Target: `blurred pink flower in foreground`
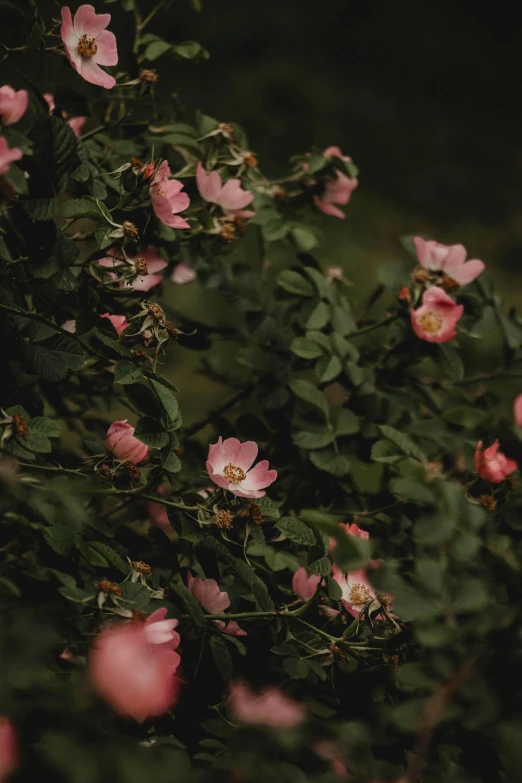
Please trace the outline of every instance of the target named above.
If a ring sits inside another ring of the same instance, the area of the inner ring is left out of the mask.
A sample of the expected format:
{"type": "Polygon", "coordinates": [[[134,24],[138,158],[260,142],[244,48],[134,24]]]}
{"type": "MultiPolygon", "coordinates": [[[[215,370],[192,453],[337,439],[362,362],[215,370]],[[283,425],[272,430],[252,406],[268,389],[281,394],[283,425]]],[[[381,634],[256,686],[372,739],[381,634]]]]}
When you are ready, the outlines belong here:
{"type": "Polygon", "coordinates": [[[268,469],[269,462],[265,460],[258,463],[254,468],[250,469],[258,454],[258,447],[256,443],[249,441],[242,444],[237,438],[229,438],[224,441],[219,436],[218,443],[209,445],[209,450],[206,468],[210,478],[214,483],[240,497],[259,498],[266,494],[264,489],[273,483],[277,477],[277,471],[268,469]]]}
{"type": "Polygon", "coordinates": [[[189,283],[195,281],[197,278],[197,273],[189,266],[185,263],[182,262],[177,265],[172,273],[171,278],[172,282],[179,285],[189,283]]]}
{"type": "Polygon", "coordinates": [[[163,160],[155,174],[150,189],[150,194],[153,208],[158,219],[166,225],[177,229],[189,228],[188,222],[176,214],[188,208],[190,204],[190,200],[187,194],[179,192],[184,188],[182,183],[174,179],[169,179],[170,173],[170,168],[167,161],[163,160]]]}
{"type": "Polygon", "coordinates": [[[119,337],[122,333],[129,325],[124,315],[112,315],[108,313],[105,313],[100,316],[103,318],[107,318],[111,322],[117,333],[119,337]]]}
{"type": "Polygon", "coordinates": [[[513,404],[513,408],[514,418],[515,422],[518,427],[522,427],[522,394],[519,394],[515,399],[513,404]]]}
{"type": "Polygon", "coordinates": [[[418,338],[433,343],[446,343],[456,336],[455,328],[464,311],[463,305],[457,305],[445,291],[438,287],[432,287],[423,292],[422,305],[416,309],[411,311],[411,320],[413,329],[418,338]]]}
{"type": "Polygon", "coordinates": [[[288,697],[277,688],[268,688],[258,693],[254,692],[245,684],[241,682],[234,682],[230,685],[229,694],[229,705],[236,719],[244,723],[264,726],[274,728],[290,728],[300,725],[306,718],[306,712],[304,707],[288,697]]]}
{"type": "MultiPolygon", "coordinates": [[[[315,195],[313,199],[316,207],[325,214],[339,218],[344,220],[345,214],[337,207],[346,205],[349,203],[352,193],[358,186],[358,182],[357,178],[351,178],[342,172],[336,171],[336,177],[326,176],[323,181],[324,189],[322,195],[315,195]]],[[[324,150],[323,157],[338,157],[344,161],[350,163],[352,162],[351,157],[343,155],[339,147],[335,146],[330,146],[324,150]]]]}
{"type": "MultiPolygon", "coordinates": [[[[205,579],[198,577],[193,577],[189,570],[188,577],[188,588],[201,606],[210,614],[224,614],[226,609],[230,607],[230,599],[227,592],[220,591],[218,583],[212,579],[205,579]]],[[[221,631],[228,634],[236,636],[243,636],[248,634],[234,621],[226,622],[222,620],[215,620],[214,622],[221,631]]]]}
{"type": "Polygon", "coordinates": [[[321,576],[317,575],[309,575],[305,567],[300,567],[294,574],[292,580],[292,589],[295,594],[306,600],[315,595],[318,585],[321,580],[321,576]]]}
{"type": "Polygon", "coordinates": [[[165,619],[166,609],[162,608],[153,613],[144,623],[123,623],[103,630],[94,642],[89,657],[89,674],[94,689],[107,700],[115,711],[124,716],[129,716],[140,722],[150,717],[161,715],[173,707],[177,700],[181,682],[175,675],[181,660],[176,650],[180,642],[179,634],[174,631],[178,621],[165,619]]]}
{"type": "Polygon", "coordinates": [[[224,212],[238,215],[244,218],[255,217],[255,212],[251,211],[246,211],[243,209],[252,202],[254,198],[253,194],[246,190],[242,189],[240,179],[231,179],[223,184],[221,176],[217,171],[206,172],[201,162],[197,162],[196,179],[198,189],[201,196],[205,201],[216,204],[221,207],[224,212]]]}
{"type": "Polygon", "coordinates": [[[20,159],[24,156],[21,150],[17,148],[9,149],[7,141],[4,136],[0,136],[0,175],[6,174],[9,170],[11,163],[20,159]]]}
{"type": "Polygon", "coordinates": [[[470,283],[484,271],[485,265],[481,260],[473,259],[466,261],[466,250],[463,245],[445,245],[432,240],[427,241],[419,237],[413,237],[419,263],[424,267],[434,271],[441,271],[457,283],[463,285],[470,283]]]}
{"type": "Polygon", "coordinates": [[[17,91],[9,85],[5,85],[0,88],[0,114],[3,124],[7,126],[15,123],[19,121],[25,113],[27,109],[29,101],[28,91],[24,89],[17,91]]]}
{"type": "Polygon", "coordinates": [[[96,14],[94,7],[90,5],[82,5],[77,9],[73,21],[69,7],[64,7],[61,11],[62,20],[61,35],[66,54],[72,66],[88,82],[109,89],[115,86],[115,79],[103,70],[99,65],[112,66],[117,65],[118,59],[116,39],[113,33],[105,29],[111,21],[111,14],[96,14]]]}
{"type": "MultiPolygon", "coordinates": [[[[68,114],[64,111],[62,111],[62,117],[66,120],[76,136],[79,137],[82,129],[84,125],[87,120],[87,117],[75,117],[67,119],[68,114]]],[[[44,93],[43,96],[47,102],[49,106],[49,110],[53,112],[55,108],[54,96],[50,93],[44,93]]]]}
{"type": "MultiPolygon", "coordinates": [[[[139,252],[137,256],[128,255],[129,261],[136,262],[136,268],[137,276],[131,281],[120,280],[120,286],[138,291],[146,292],[163,280],[163,275],[158,273],[168,265],[168,262],[160,256],[157,248],[151,245],[149,245],[139,252]]],[[[97,261],[98,265],[105,268],[112,269],[123,265],[124,261],[115,257],[115,251],[109,251],[109,255],[97,261]]],[[[118,279],[117,273],[108,273],[109,277],[114,280],[118,279]]]]}
{"type": "MultiPolygon", "coordinates": [[[[169,519],[166,507],[160,503],[154,502],[149,502],[146,506],[146,510],[151,522],[168,536],[173,532],[173,529],[169,519]]],[[[165,491],[163,487],[159,486],[157,489],[158,494],[163,495],[165,491]]]]}
{"type": "Polygon", "coordinates": [[[348,770],[339,753],[338,743],[333,740],[324,739],[314,743],[312,749],[321,759],[329,763],[330,769],[333,775],[340,777],[348,777],[348,770]]]}
{"type": "MultiPolygon", "coordinates": [[[[369,540],[369,533],[361,529],[354,523],[339,523],[339,527],[343,529],[347,535],[349,535],[365,540],[369,540]]],[[[334,537],[330,536],[330,541],[329,554],[331,555],[337,545],[337,541],[334,537]]]]}
{"type": "Polygon", "coordinates": [[[516,470],[518,466],[516,461],[508,458],[499,450],[499,440],[497,439],[491,446],[482,451],[483,441],[477,443],[474,460],[476,469],[481,478],[492,483],[498,483],[502,481],[511,473],[516,470]]]}
{"type": "Polygon", "coordinates": [[[138,440],[134,435],[135,429],[125,420],[112,422],[107,432],[105,443],[106,448],[118,459],[128,461],[137,464],[141,462],[147,458],[149,450],[147,445],[138,440]]]}
{"type": "Polygon", "coordinates": [[[18,765],[18,753],[16,735],[12,724],[10,720],[0,715],[0,783],[6,783],[10,774],[18,765]]]}

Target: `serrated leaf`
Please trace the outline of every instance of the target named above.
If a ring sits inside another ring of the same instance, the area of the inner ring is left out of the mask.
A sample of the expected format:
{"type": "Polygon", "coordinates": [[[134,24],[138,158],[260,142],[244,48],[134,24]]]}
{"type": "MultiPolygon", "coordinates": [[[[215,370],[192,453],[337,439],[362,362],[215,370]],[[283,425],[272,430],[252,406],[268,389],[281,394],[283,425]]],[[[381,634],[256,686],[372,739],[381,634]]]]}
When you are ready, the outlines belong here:
{"type": "Polygon", "coordinates": [[[71,199],[63,203],[60,208],[60,217],[67,218],[89,218],[95,220],[99,220],[104,217],[95,199],[92,200],[88,198],[81,198],[79,199],[71,199]]]}
{"type": "Polygon", "coordinates": [[[421,449],[406,435],[393,428],[388,425],[379,425],[379,428],[384,437],[389,440],[397,446],[407,455],[415,458],[422,462],[426,462],[426,457],[421,449]]]}
{"type": "Polygon", "coordinates": [[[324,302],[319,302],[313,310],[306,323],[306,328],[312,330],[319,330],[324,328],[328,324],[330,317],[330,307],[324,302]]]}
{"type": "Polygon", "coordinates": [[[390,483],[390,492],[400,497],[423,504],[432,504],[435,500],[434,495],[431,489],[425,485],[419,482],[413,480],[401,478],[395,478],[390,483]]]}
{"type": "Polygon", "coordinates": [[[131,361],[123,360],[116,365],[114,375],[114,381],[123,385],[137,383],[143,376],[141,368],[137,366],[131,361]]]}
{"type": "Polygon", "coordinates": [[[59,437],[62,432],[62,426],[60,422],[43,416],[31,418],[29,426],[30,430],[42,433],[49,437],[59,437]]]}
{"type": "Polygon", "coordinates": [[[304,359],[312,359],[320,357],[323,355],[323,350],[317,343],[310,339],[303,337],[299,337],[294,339],[289,349],[296,355],[304,359]]]}
{"type": "Polygon", "coordinates": [[[33,431],[29,430],[27,437],[23,439],[22,443],[24,447],[34,452],[41,453],[50,453],[52,450],[52,446],[48,437],[41,432],[34,430],[33,431]]]}
{"type": "Polygon", "coordinates": [[[315,294],[312,285],[300,274],[292,270],[283,270],[279,275],[277,279],[277,284],[282,288],[288,292],[300,296],[307,297],[311,297],[315,294]]]}
{"type": "Polygon", "coordinates": [[[342,454],[338,454],[332,449],[327,449],[323,451],[312,451],[309,456],[310,461],[319,469],[339,478],[347,475],[350,471],[350,462],[348,458],[342,454]]]}
{"type": "Polygon", "coordinates": [[[288,675],[293,679],[303,679],[307,677],[309,672],[309,668],[306,662],[298,658],[287,658],[283,660],[283,666],[288,675]]]}
{"type": "Polygon", "coordinates": [[[89,545],[91,549],[95,549],[106,561],[115,567],[125,575],[129,574],[129,565],[111,546],[99,541],[91,541],[89,545]]]}
{"type": "Polygon", "coordinates": [[[322,356],[316,364],[315,369],[316,374],[319,380],[324,383],[328,383],[336,378],[342,372],[342,364],[340,359],[334,355],[322,356]]]}
{"type": "Polygon", "coordinates": [[[374,461],[389,464],[393,464],[400,461],[404,458],[395,444],[388,440],[378,440],[373,445],[371,451],[371,459],[374,461]]]}
{"type": "Polygon", "coordinates": [[[181,427],[181,418],[178,403],[173,393],[162,384],[153,379],[149,379],[165,412],[171,421],[176,423],[181,427]]]}
{"type": "Polygon", "coordinates": [[[298,447],[311,450],[316,449],[321,449],[331,444],[334,439],[333,433],[327,429],[320,432],[309,432],[301,431],[293,434],[292,438],[294,442],[298,447]]]}
{"type": "Polygon", "coordinates": [[[55,198],[41,198],[39,199],[27,199],[21,202],[24,210],[29,216],[38,221],[47,221],[56,217],[58,210],[58,206],[55,198]]]}
{"type": "Polygon", "coordinates": [[[168,434],[157,420],[147,417],[142,417],[137,423],[134,434],[140,441],[153,448],[163,448],[168,444],[170,439],[168,434]]]}
{"type": "Polygon", "coordinates": [[[337,436],[344,436],[351,435],[359,431],[360,427],[359,417],[352,411],[347,408],[336,409],[334,408],[331,412],[331,416],[335,434],[337,436]]]}
{"type": "Polygon", "coordinates": [[[328,402],[323,392],[318,389],[318,388],[308,381],[302,380],[297,380],[290,383],[289,386],[292,392],[298,397],[308,403],[319,409],[327,419],[329,414],[329,409],[328,402]]]}
{"type": "Polygon", "coordinates": [[[316,536],[306,523],[295,517],[291,517],[287,516],[282,518],[276,523],[276,527],[283,533],[288,540],[306,547],[313,546],[316,542],[316,536]]]}
{"type": "Polygon", "coordinates": [[[65,377],[69,370],[79,370],[83,366],[84,356],[80,344],[76,340],[60,335],[46,343],[32,343],[29,347],[29,352],[34,368],[39,375],[46,380],[57,382],[65,377]]]}
{"type": "Polygon", "coordinates": [[[227,682],[231,679],[233,670],[231,657],[226,644],[222,638],[218,636],[212,636],[209,643],[212,654],[218,671],[223,680],[227,682]]]}
{"type": "Polygon", "coordinates": [[[203,545],[220,555],[235,571],[239,577],[249,585],[260,609],[266,611],[274,611],[274,605],[265,583],[257,574],[254,569],[248,566],[245,562],[234,557],[222,543],[212,536],[208,536],[202,541],[203,545]]]}
{"type": "Polygon", "coordinates": [[[438,346],[441,366],[448,378],[454,382],[463,381],[465,370],[463,362],[459,354],[454,347],[448,344],[441,344],[438,346]]]}

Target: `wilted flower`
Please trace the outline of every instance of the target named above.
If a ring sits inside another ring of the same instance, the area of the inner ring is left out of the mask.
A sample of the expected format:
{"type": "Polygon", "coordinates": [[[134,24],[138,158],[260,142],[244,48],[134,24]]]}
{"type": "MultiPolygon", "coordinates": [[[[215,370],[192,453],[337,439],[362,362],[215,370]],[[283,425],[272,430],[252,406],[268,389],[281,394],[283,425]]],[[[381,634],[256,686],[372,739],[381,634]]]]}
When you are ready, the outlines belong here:
{"type": "Polygon", "coordinates": [[[317,575],[308,575],[307,571],[305,567],[300,567],[294,574],[292,580],[292,589],[295,594],[306,600],[315,595],[317,587],[321,580],[321,576],[317,575]]]}
{"type": "Polygon", "coordinates": [[[464,285],[470,283],[484,271],[485,265],[481,260],[475,259],[466,261],[466,250],[463,245],[445,245],[432,240],[427,241],[415,236],[413,240],[419,262],[422,266],[433,271],[440,271],[460,285],[464,285]]]}
{"type": "Polygon", "coordinates": [[[61,38],[64,44],[66,54],[73,68],[88,82],[109,89],[115,86],[115,79],[98,66],[115,66],[118,61],[116,39],[113,33],[105,29],[111,21],[111,14],[96,14],[94,7],[90,5],[83,5],[78,8],[73,21],[69,7],[64,7],[61,12],[62,18],[61,38]]]}
{"type": "Polygon", "coordinates": [[[125,420],[113,422],[108,429],[105,444],[108,451],[112,452],[117,459],[131,462],[136,465],[146,459],[149,451],[148,446],[134,437],[135,429],[125,420]]]}
{"type": "Polygon", "coordinates": [[[511,473],[516,470],[518,466],[516,461],[508,458],[499,450],[499,440],[497,439],[491,446],[482,451],[483,441],[477,443],[474,460],[476,469],[481,478],[492,483],[498,483],[502,481],[511,473]]]}
{"type": "Polygon", "coordinates": [[[174,630],[178,620],[165,620],[167,610],[163,608],[156,611],[144,622],[115,625],[101,632],[93,644],[89,658],[89,673],[94,689],[109,702],[115,711],[124,716],[129,716],[140,722],[150,717],[161,715],[173,707],[177,700],[181,682],[175,675],[181,660],[176,650],[180,642],[180,637],[174,630]]]}
{"type": "Polygon", "coordinates": [[[17,148],[10,149],[4,136],[0,136],[0,175],[6,174],[9,170],[11,163],[20,159],[24,156],[21,150],[17,148]]]}
{"type": "Polygon", "coordinates": [[[122,333],[129,325],[125,316],[123,315],[112,315],[108,313],[105,313],[100,316],[106,318],[111,322],[117,333],[119,337],[122,333]]]}
{"type": "Polygon", "coordinates": [[[242,444],[237,438],[229,438],[224,441],[219,436],[218,443],[209,445],[209,450],[206,468],[210,478],[216,484],[237,496],[251,498],[257,498],[266,495],[264,489],[272,484],[277,479],[277,471],[268,469],[269,462],[265,460],[258,463],[254,468],[250,469],[258,454],[258,447],[256,443],[249,441],[242,444]]]}
{"type": "Polygon", "coordinates": [[[455,328],[464,311],[463,305],[457,305],[440,287],[432,287],[423,292],[422,305],[411,312],[411,319],[413,330],[419,338],[432,343],[446,343],[456,336],[455,328]]]}
{"type": "MultiPolygon", "coordinates": [[[[218,583],[212,579],[203,579],[199,577],[193,577],[189,570],[188,577],[188,587],[196,599],[209,614],[224,614],[225,610],[230,606],[230,599],[227,592],[220,591],[218,583]]],[[[215,623],[221,632],[236,636],[243,636],[248,634],[234,621],[226,622],[222,620],[214,620],[215,623]]]]}
{"type": "Polygon", "coordinates": [[[198,162],[196,172],[196,180],[198,189],[201,196],[205,201],[217,204],[226,213],[238,214],[243,217],[253,217],[256,213],[249,211],[245,212],[244,208],[250,204],[254,198],[253,194],[246,190],[242,189],[240,179],[230,179],[223,185],[221,175],[216,171],[206,172],[201,162],[198,162]]]}
{"type": "Polygon", "coordinates": [[[190,204],[190,200],[187,194],[179,192],[184,188],[182,183],[174,179],[169,179],[170,175],[170,168],[167,161],[163,160],[155,174],[150,189],[150,194],[153,208],[158,219],[166,225],[177,229],[189,228],[188,222],[176,214],[188,208],[190,204]]]}
{"type": "Polygon", "coordinates": [[[272,728],[290,728],[300,725],[306,718],[306,712],[304,707],[288,697],[277,688],[268,688],[257,694],[242,682],[234,682],[230,685],[229,694],[229,705],[236,719],[244,723],[264,726],[272,728]]]}
{"type": "Polygon", "coordinates": [[[0,114],[3,124],[7,126],[18,122],[25,113],[28,107],[29,97],[27,90],[24,89],[17,91],[9,85],[0,86],[0,114]]]}

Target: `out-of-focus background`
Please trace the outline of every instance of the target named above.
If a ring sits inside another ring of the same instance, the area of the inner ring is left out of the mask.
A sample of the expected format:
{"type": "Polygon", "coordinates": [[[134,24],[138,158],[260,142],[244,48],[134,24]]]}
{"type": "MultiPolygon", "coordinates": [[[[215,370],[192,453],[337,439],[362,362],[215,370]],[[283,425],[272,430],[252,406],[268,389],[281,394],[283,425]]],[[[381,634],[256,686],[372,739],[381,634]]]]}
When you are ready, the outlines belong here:
{"type": "MultiPolygon", "coordinates": [[[[204,0],[201,15],[180,4],[172,13],[168,35],[162,18],[164,37],[200,40],[209,50],[212,58],[196,67],[189,63],[169,66],[178,69],[179,95],[189,108],[199,108],[220,119],[242,123],[264,170],[275,176],[283,172],[290,154],[336,144],[360,166],[360,185],[346,211],[346,220],[317,216],[325,237],[317,256],[326,264],[340,264],[354,284],[352,291],[356,304],[374,287],[376,268],[382,261],[404,256],[398,237],[418,232],[442,242],[463,242],[471,256],[484,259],[499,291],[510,304],[517,304],[522,284],[522,135],[520,102],[522,18],[521,7],[465,0],[367,0],[363,3],[346,0],[264,0],[255,4],[237,0],[204,0]]],[[[188,417],[205,402],[200,395],[217,401],[224,392],[196,382],[189,390],[181,389],[188,417]]],[[[207,314],[219,305],[211,299],[189,289],[176,295],[186,308],[205,306],[207,314]]],[[[186,371],[197,362],[180,352],[186,371]]]]}

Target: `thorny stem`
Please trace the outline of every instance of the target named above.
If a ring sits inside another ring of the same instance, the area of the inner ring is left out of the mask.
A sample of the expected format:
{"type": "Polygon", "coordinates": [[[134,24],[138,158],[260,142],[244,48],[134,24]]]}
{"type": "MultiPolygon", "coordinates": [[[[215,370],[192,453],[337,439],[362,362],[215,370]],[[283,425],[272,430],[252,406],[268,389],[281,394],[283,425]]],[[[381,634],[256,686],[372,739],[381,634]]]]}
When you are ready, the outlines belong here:
{"type": "Polygon", "coordinates": [[[185,437],[190,437],[208,425],[215,417],[220,416],[232,407],[238,402],[249,395],[253,391],[254,385],[250,384],[241,391],[220,406],[209,413],[206,418],[192,425],[185,430],[185,437]]]}
{"type": "Polygon", "coordinates": [[[24,462],[18,460],[18,465],[31,469],[57,473],[62,474],[72,475],[82,477],[87,477],[87,474],[81,472],[77,470],[70,469],[59,467],[48,466],[40,465],[24,462]]]}

